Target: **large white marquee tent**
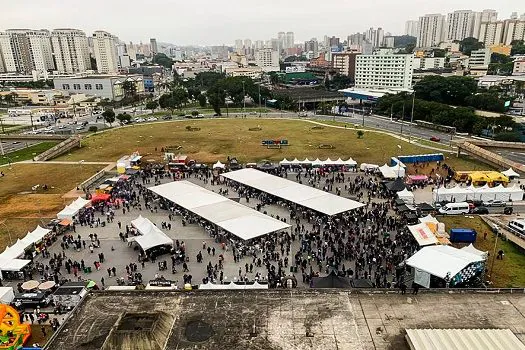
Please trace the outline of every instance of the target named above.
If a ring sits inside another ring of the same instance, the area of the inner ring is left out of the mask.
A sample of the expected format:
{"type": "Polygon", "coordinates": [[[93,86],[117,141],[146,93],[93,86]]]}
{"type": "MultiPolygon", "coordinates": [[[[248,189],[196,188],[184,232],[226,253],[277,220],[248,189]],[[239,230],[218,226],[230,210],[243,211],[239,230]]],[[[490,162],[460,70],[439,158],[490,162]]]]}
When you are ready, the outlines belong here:
{"type": "Polygon", "coordinates": [[[266,215],[192,183],[187,181],[176,181],[150,188],[150,190],[183,208],[186,209],[220,227],[226,231],[244,240],[248,240],[274,232],[290,228],[290,225],[266,215]]]}
{"type": "Polygon", "coordinates": [[[90,203],[90,200],[87,200],[80,197],[78,197],[75,201],[68,205],[61,211],[57,214],[57,218],[60,219],[67,219],[71,220],[73,217],[77,215],[80,210],[90,203]]]}
{"type": "Polygon", "coordinates": [[[514,201],[518,201],[523,200],[524,191],[516,185],[505,187],[502,184],[495,187],[490,187],[486,185],[482,187],[476,187],[472,186],[464,187],[457,185],[452,188],[446,188],[444,187],[433,189],[433,198],[434,202],[449,201],[461,202],[467,200],[479,200],[486,201],[491,200],[514,201]]]}
{"type": "Polygon", "coordinates": [[[8,246],[0,255],[0,271],[19,271],[31,261],[24,259],[19,259],[20,256],[24,255],[26,249],[30,247],[34,244],[40,242],[45,236],[51,232],[51,230],[37,226],[37,228],[31,232],[28,232],[26,236],[22,239],[18,239],[16,243],[10,247],[8,246]]]}
{"type": "Polygon", "coordinates": [[[364,204],[314,188],[304,185],[254,169],[243,169],[236,171],[222,174],[223,177],[270,194],[277,197],[330,216],[356,209],[364,206],[364,204]]]}
{"type": "Polygon", "coordinates": [[[173,240],[169,237],[150,221],[150,220],[139,215],[139,217],[131,222],[131,223],[137,230],[141,235],[140,236],[128,238],[128,241],[134,241],[141,246],[141,248],[145,251],[154,247],[165,245],[173,245],[173,240]]]}

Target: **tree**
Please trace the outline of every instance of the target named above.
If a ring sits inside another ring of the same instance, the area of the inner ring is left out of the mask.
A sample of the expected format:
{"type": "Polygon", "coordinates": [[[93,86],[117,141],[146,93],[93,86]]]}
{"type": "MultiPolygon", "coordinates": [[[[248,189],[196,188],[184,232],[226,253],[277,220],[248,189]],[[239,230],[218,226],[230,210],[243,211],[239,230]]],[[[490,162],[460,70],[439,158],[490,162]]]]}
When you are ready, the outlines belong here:
{"type": "Polygon", "coordinates": [[[97,71],[98,69],[96,59],[94,57],[90,56],[90,60],[91,68],[92,70],[97,71]]]}
{"type": "Polygon", "coordinates": [[[131,98],[136,95],[137,91],[137,89],[136,85],[134,81],[127,80],[122,84],[122,88],[124,92],[124,96],[127,98],[131,98]]]}
{"type": "Polygon", "coordinates": [[[111,125],[115,120],[115,112],[111,109],[107,109],[102,113],[103,119],[104,117],[105,122],[109,123],[111,125]]]}
{"type": "Polygon", "coordinates": [[[199,94],[197,97],[197,99],[199,103],[200,107],[206,107],[206,101],[207,103],[206,95],[202,94],[199,94]]]}
{"type": "Polygon", "coordinates": [[[176,102],[171,93],[167,93],[162,95],[159,99],[159,103],[160,107],[165,109],[169,109],[172,115],[177,106],[176,102]]]}
{"type": "Polygon", "coordinates": [[[173,60],[167,56],[163,53],[157,53],[153,58],[153,63],[156,64],[160,65],[166,68],[171,69],[173,65],[173,60]]]}
{"type": "Polygon", "coordinates": [[[460,41],[460,51],[466,55],[470,55],[472,51],[477,50],[484,48],[484,43],[477,40],[479,39],[472,37],[467,37],[460,41]]]}
{"type": "Polygon", "coordinates": [[[394,39],[394,46],[397,48],[406,48],[407,46],[408,45],[412,45],[410,46],[415,47],[417,40],[417,38],[412,36],[406,35],[402,35],[404,36],[395,36],[394,39]]]}
{"type": "Polygon", "coordinates": [[[358,130],[357,133],[357,138],[360,139],[364,136],[364,132],[362,130],[358,130]]]}
{"type": "Polygon", "coordinates": [[[158,108],[159,104],[157,101],[153,100],[152,101],[148,101],[146,104],[146,109],[148,109],[152,111],[153,114],[154,112],[154,110],[158,108]]]}
{"type": "Polygon", "coordinates": [[[525,44],[523,40],[515,40],[511,42],[512,47],[511,52],[511,56],[517,55],[521,55],[525,54],[525,44]]]}
{"type": "Polygon", "coordinates": [[[130,122],[131,120],[131,116],[129,114],[125,113],[121,113],[116,116],[117,121],[118,119],[120,123],[124,124],[126,122],[130,122]]]}

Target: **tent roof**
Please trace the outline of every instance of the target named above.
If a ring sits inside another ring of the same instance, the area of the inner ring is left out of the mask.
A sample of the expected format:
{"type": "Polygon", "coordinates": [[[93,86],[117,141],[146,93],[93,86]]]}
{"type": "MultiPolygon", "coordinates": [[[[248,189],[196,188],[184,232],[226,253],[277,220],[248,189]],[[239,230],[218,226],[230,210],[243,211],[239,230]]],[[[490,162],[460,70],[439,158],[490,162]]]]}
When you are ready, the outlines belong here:
{"type": "Polygon", "coordinates": [[[396,192],[404,190],[406,187],[405,183],[404,183],[403,179],[399,178],[396,179],[396,180],[386,183],[385,185],[388,190],[396,192]]]}
{"type": "Polygon", "coordinates": [[[413,192],[409,191],[406,188],[401,191],[397,192],[397,196],[400,198],[414,198],[414,196],[413,192]]]}
{"type": "Polygon", "coordinates": [[[422,218],[419,218],[420,223],[432,223],[437,225],[439,222],[436,218],[429,214],[428,215],[422,218]]]}
{"type": "Polygon", "coordinates": [[[416,240],[420,246],[424,246],[433,245],[439,243],[436,237],[430,229],[424,222],[419,224],[410,226],[407,226],[410,232],[416,240]]]}
{"type": "Polygon", "coordinates": [[[173,240],[170,238],[156,226],[148,219],[141,216],[139,217],[131,222],[131,223],[139,232],[142,236],[134,237],[134,241],[138,243],[144,251],[145,251],[154,247],[164,245],[173,245],[173,240]]]}
{"type": "Polygon", "coordinates": [[[19,271],[24,267],[31,262],[30,260],[20,259],[11,259],[7,260],[1,259],[0,262],[0,271],[19,271]]]}
{"type": "Polygon", "coordinates": [[[514,177],[520,177],[520,175],[511,168],[508,169],[508,170],[501,172],[504,175],[509,178],[514,177]]]}
{"type": "Polygon", "coordinates": [[[352,287],[350,279],[344,277],[340,277],[336,275],[336,274],[333,270],[328,276],[324,277],[314,277],[312,283],[312,288],[350,288],[352,287]]]}
{"type": "Polygon", "coordinates": [[[253,169],[243,169],[236,171],[222,174],[223,177],[270,194],[277,197],[297,204],[327,215],[334,215],[356,209],[362,207],[362,203],[329,193],[276,176],[272,175],[253,169]]]}
{"type": "Polygon", "coordinates": [[[407,260],[407,265],[417,268],[437,277],[444,279],[449,272],[451,278],[454,276],[471,263],[483,261],[484,259],[479,256],[463,250],[444,245],[436,245],[422,248],[407,260]]]}
{"type": "Polygon", "coordinates": [[[488,257],[488,252],[486,252],[479,250],[474,247],[472,243],[471,244],[460,249],[468,252],[482,257],[485,259],[488,257]]]}
{"type": "Polygon", "coordinates": [[[218,160],[213,166],[214,170],[216,168],[225,168],[225,164],[222,163],[218,160]]]}
{"type": "Polygon", "coordinates": [[[233,290],[256,289],[268,289],[268,284],[261,284],[257,282],[251,283],[237,283],[233,282],[221,284],[216,284],[209,282],[208,283],[199,285],[199,289],[206,290],[228,290],[235,289],[233,290]]]}
{"type": "Polygon", "coordinates": [[[192,183],[187,181],[177,181],[149,188],[155,193],[217,225],[227,231],[244,240],[252,239],[273,232],[289,228],[290,225],[266,215],[192,183]]]}

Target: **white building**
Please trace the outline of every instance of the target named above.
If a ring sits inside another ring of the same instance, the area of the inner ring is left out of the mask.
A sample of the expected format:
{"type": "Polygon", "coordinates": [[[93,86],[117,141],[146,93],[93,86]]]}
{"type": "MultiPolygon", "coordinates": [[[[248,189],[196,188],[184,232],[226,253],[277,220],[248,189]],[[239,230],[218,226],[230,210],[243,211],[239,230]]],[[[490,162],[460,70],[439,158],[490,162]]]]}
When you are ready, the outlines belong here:
{"type": "Polygon", "coordinates": [[[92,69],[89,53],[87,36],[83,31],[75,29],[54,29],[51,34],[51,40],[56,66],[56,70],[60,73],[81,73],[92,69]]]}
{"type": "Polygon", "coordinates": [[[225,67],[224,69],[223,67],[223,71],[227,76],[236,77],[248,77],[255,80],[260,79],[263,73],[263,72],[262,68],[258,67],[248,67],[244,68],[232,67],[225,67]]]}
{"type": "Polygon", "coordinates": [[[418,35],[418,29],[419,21],[415,20],[408,20],[410,21],[406,21],[404,34],[407,35],[415,37],[419,36],[418,35]]]}
{"type": "Polygon", "coordinates": [[[483,66],[488,66],[490,62],[491,58],[491,52],[490,48],[484,48],[486,49],[481,49],[472,51],[469,60],[469,68],[483,66]]]}
{"type": "Polygon", "coordinates": [[[520,75],[525,74],[525,57],[519,57],[514,60],[513,70],[513,74],[518,75],[520,75]]]}
{"type": "Polygon", "coordinates": [[[265,49],[259,50],[255,52],[255,58],[256,64],[266,72],[275,71],[280,71],[279,58],[279,53],[269,48],[265,49]]]}
{"type": "Polygon", "coordinates": [[[285,49],[292,48],[294,47],[295,41],[294,36],[294,32],[287,32],[285,36],[285,43],[284,47],[285,49]]]}
{"type": "Polygon", "coordinates": [[[475,22],[475,13],[471,10],[457,10],[453,12],[448,14],[447,19],[447,40],[462,40],[473,35],[474,26],[475,22]]]}
{"type": "Polygon", "coordinates": [[[414,66],[414,70],[431,70],[440,69],[444,68],[445,62],[445,58],[443,57],[415,57],[413,62],[414,66]]]}
{"type": "Polygon", "coordinates": [[[117,51],[118,38],[107,32],[103,31],[95,31],[93,35],[93,40],[94,50],[98,72],[104,74],[112,74],[118,72],[118,67],[119,63],[117,51]]]}
{"type": "Polygon", "coordinates": [[[503,41],[503,37],[505,25],[504,21],[493,21],[491,22],[482,22],[480,27],[478,39],[479,41],[484,43],[486,47],[493,45],[500,45],[503,41]]]}
{"type": "Polygon", "coordinates": [[[373,29],[375,28],[369,28],[365,33],[365,40],[366,40],[372,44],[374,48],[378,48],[383,47],[384,41],[384,30],[381,28],[373,29]]]}
{"type": "Polygon", "coordinates": [[[445,28],[445,16],[438,14],[427,14],[419,18],[418,28],[417,45],[419,47],[431,47],[439,45],[444,39],[445,28]]]}
{"type": "Polygon", "coordinates": [[[525,40],[525,20],[520,20],[514,19],[516,20],[506,20],[504,30],[502,43],[505,45],[509,45],[515,40],[525,40]]]}
{"type": "Polygon", "coordinates": [[[154,56],[158,53],[159,53],[157,41],[155,38],[150,38],[150,47],[152,55],[153,56],[154,56]]]}
{"type": "Polygon", "coordinates": [[[43,72],[55,69],[52,52],[51,39],[50,31],[44,30],[14,29],[10,29],[4,32],[0,32],[0,51],[2,54],[3,64],[0,64],[7,73],[13,72],[18,73],[30,74],[34,71],[43,72]]]}
{"type": "Polygon", "coordinates": [[[413,64],[413,55],[393,54],[392,50],[380,50],[372,55],[359,55],[356,57],[355,84],[355,88],[401,88],[410,89],[412,86],[413,64]]]}
{"type": "Polygon", "coordinates": [[[485,22],[496,22],[498,14],[496,10],[488,9],[486,9],[481,12],[476,12],[474,18],[474,26],[472,36],[479,39],[480,37],[480,32],[481,24],[485,22]]]}
{"type": "Polygon", "coordinates": [[[125,94],[125,92],[123,88],[124,82],[129,81],[134,82],[136,93],[140,94],[144,92],[144,83],[142,75],[89,75],[84,77],[62,78],[54,79],[53,81],[56,89],[67,91],[72,94],[83,94],[111,100],[119,100],[123,98],[125,94]]]}

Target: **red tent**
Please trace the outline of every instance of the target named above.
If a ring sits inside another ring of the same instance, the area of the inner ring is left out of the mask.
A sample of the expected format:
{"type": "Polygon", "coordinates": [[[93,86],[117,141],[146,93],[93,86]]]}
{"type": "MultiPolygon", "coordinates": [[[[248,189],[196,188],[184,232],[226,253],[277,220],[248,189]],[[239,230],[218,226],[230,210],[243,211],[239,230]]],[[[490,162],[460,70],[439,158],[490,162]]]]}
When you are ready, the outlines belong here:
{"type": "Polygon", "coordinates": [[[111,197],[111,195],[109,194],[96,194],[92,196],[91,201],[93,203],[103,202],[108,201],[111,197]]]}

